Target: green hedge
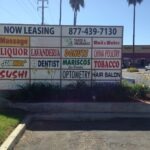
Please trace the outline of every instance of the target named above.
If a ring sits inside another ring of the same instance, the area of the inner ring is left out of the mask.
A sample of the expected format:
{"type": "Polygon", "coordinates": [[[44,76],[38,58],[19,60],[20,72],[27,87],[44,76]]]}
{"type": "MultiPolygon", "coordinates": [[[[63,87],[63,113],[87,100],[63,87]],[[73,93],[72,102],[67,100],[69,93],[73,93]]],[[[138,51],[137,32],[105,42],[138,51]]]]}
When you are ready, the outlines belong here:
{"type": "Polygon", "coordinates": [[[122,84],[96,84],[91,87],[84,82],[80,81],[82,82],[78,82],[75,84],[70,84],[66,86],[61,88],[57,85],[55,85],[39,83],[28,84],[20,87],[19,89],[9,93],[6,95],[7,99],[11,100],[13,102],[94,102],[92,101],[101,102],[105,102],[116,101],[122,102],[131,101],[134,99],[141,98],[145,99],[148,92],[149,93],[150,93],[150,89],[148,87],[140,85],[134,84],[120,83],[122,84]]]}

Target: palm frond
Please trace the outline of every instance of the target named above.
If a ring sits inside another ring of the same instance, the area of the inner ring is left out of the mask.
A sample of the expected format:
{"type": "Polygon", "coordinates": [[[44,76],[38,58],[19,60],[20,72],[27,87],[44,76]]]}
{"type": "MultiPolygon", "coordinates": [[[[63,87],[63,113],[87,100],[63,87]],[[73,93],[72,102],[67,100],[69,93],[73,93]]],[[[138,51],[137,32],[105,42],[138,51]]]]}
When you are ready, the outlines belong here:
{"type": "Polygon", "coordinates": [[[134,4],[132,5],[136,5],[138,2],[139,4],[144,0],[127,0],[128,4],[130,5],[134,4]]]}

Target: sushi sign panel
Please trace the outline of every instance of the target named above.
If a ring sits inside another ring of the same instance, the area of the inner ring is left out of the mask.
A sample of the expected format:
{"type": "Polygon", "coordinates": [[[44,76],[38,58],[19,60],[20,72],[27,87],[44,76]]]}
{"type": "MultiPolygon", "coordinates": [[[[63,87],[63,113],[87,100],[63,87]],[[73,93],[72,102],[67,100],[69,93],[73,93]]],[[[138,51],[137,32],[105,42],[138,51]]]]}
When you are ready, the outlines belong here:
{"type": "Polygon", "coordinates": [[[43,82],[54,84],[58,84],[63,85],[82,80],[90,84],[100,82],[120,82],[121,78],[121,62],[122,52],[123,30],[123,26],[47,26],[35,25],[1,24],[0,27],[0,89],[16,89],[18,85],[21,85],[26,83],[43,82]]]}

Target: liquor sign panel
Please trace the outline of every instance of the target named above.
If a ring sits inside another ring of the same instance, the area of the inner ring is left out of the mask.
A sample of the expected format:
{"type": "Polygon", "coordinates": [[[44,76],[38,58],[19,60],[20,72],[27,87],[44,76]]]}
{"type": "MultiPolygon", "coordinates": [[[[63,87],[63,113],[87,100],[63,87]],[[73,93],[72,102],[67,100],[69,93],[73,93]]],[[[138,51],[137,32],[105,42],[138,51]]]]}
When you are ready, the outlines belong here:
{"type": "Polygon", "coordinates": [[[15,47],[1,47],[0,45],[0,58],[11,58],[15,57],[14,58],[20,57],[23,58],[21,57],[29,58],[29,48],[25,48],[15,47]]]}
{"type": "Polygon", "coordinates": [[[15,89],[18,84],[39,82],[57,84],[61,86],[76,82],[82,80],[89,84],[100,82],[119,82],[121,79],[121,62],[122,52],[123,30],[123,26],[58,26],[48,25],[40,26],[42,25],[8,24],[1,24],[0,27],[0,89],[15,89]]]}

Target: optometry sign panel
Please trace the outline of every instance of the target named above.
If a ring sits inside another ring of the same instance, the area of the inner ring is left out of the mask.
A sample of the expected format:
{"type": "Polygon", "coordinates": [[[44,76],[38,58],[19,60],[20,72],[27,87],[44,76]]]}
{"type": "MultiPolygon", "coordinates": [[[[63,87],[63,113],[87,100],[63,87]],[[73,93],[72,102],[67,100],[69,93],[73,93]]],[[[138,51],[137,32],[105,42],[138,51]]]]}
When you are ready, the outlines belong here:
{"type": "Polygon", "coordinates": [[[89,83],[102,82],[120,82],[121,78],[121,65],[123,33],[123,26],[47,26],[35,25],[1,24],[0,27],[0,89],[16,89],[20,85],[27,83],[41,82],[46,83],[58,84],[62,85],[75,82],[81,80],[89,83]]]}

